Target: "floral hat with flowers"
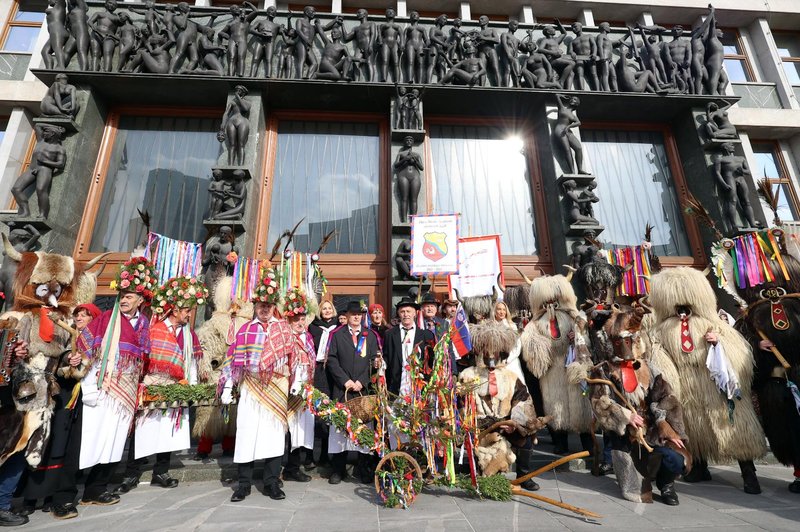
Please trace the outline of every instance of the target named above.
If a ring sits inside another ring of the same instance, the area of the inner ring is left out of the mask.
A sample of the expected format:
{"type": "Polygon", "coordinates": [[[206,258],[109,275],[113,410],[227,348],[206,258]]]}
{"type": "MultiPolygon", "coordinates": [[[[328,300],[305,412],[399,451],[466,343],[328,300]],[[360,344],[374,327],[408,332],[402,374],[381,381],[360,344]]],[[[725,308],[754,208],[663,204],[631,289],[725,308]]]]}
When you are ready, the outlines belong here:
{"type": "Polygon", "coordinates": [[[309,314],[309,302],[305,292],[299,288],[295,287],[288,290],[284,296],[283,307],[284,316],[288,318],[296,316],[309,314]]]}
{"type": "Polygon", "coordinates": [[[153,302],[153,311],[158,314],[165,314],[169,311],[175,308],[192,308],[196,306],[206,304],[209,296],[209,291],[206,286],[195,278],[182,276],[169,279],[165,284],[155,291],[153,302]]]}
{"type": "Polygon", "coordinates": [[[158,285],[158,275],[152,262],[143,257],[133,257],[121,266],[116,278],[110,284],[110,288],[122,292],[131,292],[136,293],[144,297],[148,301],[152,299],[155,290],[158,285]]]}
{"type": "Polygon", "coordinates": [[[279,286],[278,276],[274,268],[266,268],[262,270],[262,276],[257,285],[254,287],[252,299],[253,303],[261,302],[276,305],[280,304],[281,298],[279,286]]]}

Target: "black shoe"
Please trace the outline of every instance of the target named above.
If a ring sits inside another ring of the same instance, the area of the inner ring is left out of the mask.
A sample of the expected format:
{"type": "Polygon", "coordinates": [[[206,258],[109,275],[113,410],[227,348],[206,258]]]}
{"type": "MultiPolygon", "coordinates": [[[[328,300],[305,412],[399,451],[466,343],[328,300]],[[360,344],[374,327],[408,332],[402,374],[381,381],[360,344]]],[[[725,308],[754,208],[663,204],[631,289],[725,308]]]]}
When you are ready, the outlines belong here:
{"type": "Polygon", "coordinates": [[[115,493],[104,492],[96,498],[88,498],[84,497],[79,504],[83,505],[96,505],[105,506],[117,504],[120,500],[119,495],[115,493]]]}
{"type": "Polygon", "coordinates": [[[342,483],[343,477],[340,473],[335,472],[333,473],[332,473],[328,481],[328,483],[333,485],[342,483]]]}
{"type": "Polygon", "coordinates": [[[169,473],[164,473],[157,475],[153,475],[150,484],[152,486],[159,486],[165,488],[174,488],[178,486],[179,480],[170,476],[169,473]]]}
{"type": "Polygon", "coordinates": [[[234,492],[231,497],[231,502],[238,502],[242,501],[251,494],[251,490],[250,486],[244,487],[239,486],[234,492]]]}
{"type": "Polygon", "coordinates": [[[286,498],[286,495],[277,483],[270,486],[264,486],[264,494],[274,501],[281,501],[286,498]]]}
{"type": "Polygon", "coordinates": [[[599,476],[604,476],[610,474],[614,472],[612,464],[610,464],[606,462],[602,462],[599,466],[599,476]]]}
{"type": "Polygon", "coordinates": [[[12,512],[8,510],[0,510],[0,526],[20,526],[28,523],[29,519],[26,515],[19,515],[12,512]]]}
{"type": "Polygon", "coordinates": [[[41,508],[42,512],[47,513],[51,512],[52,505],[52,501],[50,500],[46,500],[43,504],[41,508]]]}
{"type": "Polygon", "coordinates": [[[745,462],[740,462],[740,468],[742,473],[743,483],[744,484],[743,488],[745,493],[752,494],[760,494],[762,491],[760,487],[760,484],[756,475],[756,468],[752,461],[745,462]]]}
{"type": "Polygon", "coordinates": [[[679,505],[679,500],[674,488],[674,483],[670,482],[661,487],[661,502],[667,505],[671,506],[675,506],[679,505]]]}
{"type": "Polygon", "coordinates": [[[121,494],[126,493],[137,487],[139,481],[139,477],[126,477],[118,487],[114,491],[115,494],[121,494]]]}
{"type": "Polygon", "coordinates": [[[234,450],[223,450],[222,456],[227,457],[233,457],[234,455],[234,450]]]}
{"type": "Polygon", "coordinates": [[[34,513],[36,509],[36,500],[29,500],[25,499],[22,506],[16,513],[17,515],[22,516],[28,516],[34,513]]]}
{"type": "Polygon", "coordinates": [[[277,484],[279,488],[283,488],[284,486],[283,480],[279,479],[277,479],[277,484]]]}
{"type": "Polygon", "coordinates": [[[788,489],[790,492],[795,493],[800,493],[800,478],[796,478],[793,482],[789,484],[788,489]]]}
{"type": "Polygon", "coordinates": [[[277,483],[275,483],[265,489],[266,493],[271,499],[276,500],[282,500],[286,498],[286,496],[277,483]]]}
{"type": "Polygon", "coordinates": [[[308,460],[303,464],[303,468],[307,471],[313,471],[317,466],[314,462],[313,460],[308,460]]]}
{"type": "Polygon", "coordinates": [[[53,517],[57,519],[64,520],[74,518],[78,516],[78,512],[73,503],[68,503],[64,505],[56,505],[52,507],[52,513],[53,517]]]}
{"type": "Polygon", "coordinates": [[[289,481],[303,482],[307,482],[311,481],[312,477],[304,473],[298,469],[298,470],[291,471],[284,470],[283,475],[283,479],[289,481]]]}
{"type": "Polygon", "coordinates": [[[208,459],[210,454],[206,453],[201,453],[197,452],[192,458],[193,461],[203,461],[208,459]]]}
{"type": "Polygon", "coordinates": [[[523,488],[528,491],[537,491],[541,488],[540,487],[533,479],[529,479],[519,485],[523,488]]]}
{"type": "Polygon", "coordinates": [[[706,462],[701,462],[699,461],[694,464],[689,474],[683,475],[683,481],[690,483],[694,483],[704,481],[710,481],[712,478],[706,462]]]}

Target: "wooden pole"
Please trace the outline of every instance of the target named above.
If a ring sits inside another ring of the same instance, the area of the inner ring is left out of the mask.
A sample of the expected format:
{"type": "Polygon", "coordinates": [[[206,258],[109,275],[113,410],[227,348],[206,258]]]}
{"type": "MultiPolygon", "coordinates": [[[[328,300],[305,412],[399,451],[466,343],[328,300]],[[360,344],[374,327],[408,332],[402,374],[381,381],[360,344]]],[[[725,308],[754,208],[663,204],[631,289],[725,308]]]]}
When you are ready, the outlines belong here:
{"type": "Polygon", "coordinates": [[[512,486],[518,486],[532,478],[557,467],[572,460],[587,457],[591,454],[587,451],[581,451],[583,452],[576,453],[566,456],[523,476],[511,481],[512,486]]]}
{"type": "Polygon", "coordinates": [[[514,495],[528,497],[532,499],[553,505],[587,517],[596,518],[601,518],[602,516],[593,512],[565,503],[537,494],[525,491],[521,488],[517,486],[512,486],[512,494],[514,495]]]}
{"type": "MultiPolygon", "coordinates": [[[[782,355],[778,349],[773,345],[770,350],[780,363],[785,370],[790,370],[791,366],[788,362],[782,355]]],[[[757,328],[756,327],[756,331],[760,337],[764,340],[771,342],[764,332],[757,328]]]]}
{"type": "MultiPolygon", "coordinates": [[[[633,412],[636,413],[636,409],[631,404],[628,399],[624,396],[610,380],[586,378],[585,381],[590,384],[600,384],[609,386],[612,391],[624,402],[626,407],[633,412]]],[[[641,427],[636,427],[636,439],[648,452],[652,452],[653,448],[645,441],[644,435],[641,427]]]]}

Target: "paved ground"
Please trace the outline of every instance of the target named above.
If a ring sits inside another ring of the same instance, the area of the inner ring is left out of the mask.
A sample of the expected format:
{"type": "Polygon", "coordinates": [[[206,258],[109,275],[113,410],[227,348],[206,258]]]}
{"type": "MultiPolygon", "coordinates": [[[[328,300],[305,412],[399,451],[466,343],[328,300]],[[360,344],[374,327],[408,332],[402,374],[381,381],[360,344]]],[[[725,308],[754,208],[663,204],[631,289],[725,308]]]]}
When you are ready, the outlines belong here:
{"type": "Polygon", "coordinates": [[[441,489],[425,490],[409,510],[389,510],[376,504],[372,486],[346,482],[334,487],[317,476],[309,484],[286,482],[287,500],[274,502],[257,491],[241,503],[230,503],[231,485],[223,480],[186,480],[176,489],[167,490],[143,484],[122,498],[119,504],[109,507],[80,507],[81,517],[68,521],[58,521],[40,511],[32,515],[30,524],[23,530],[111,530],[127,532],[165,530],[227,531],[264,530],[321,531],[460,530],[493,532],[501,530],[594,530],[602,527],[613,530],[708,529],[741,531],[754,530],[799,530],[800,526],[800,496],[787,491],[790,469],[774,465],[758,465],[758,471],[764,493],[758,497],[741,492],[741,480],[737,467],[711,467],[714,481],[700,484],[677,483],[681,506],[669,507],[657,502],[650,505],[630,503],[620,498],[613,477],[597,478],[584,471],[561,472],[545,474],[540,480],[542,494],[602,514],[602,519],[589,520],[554,507],[526,499],[505,503],[468,498],[462,494],[441,489]]]}

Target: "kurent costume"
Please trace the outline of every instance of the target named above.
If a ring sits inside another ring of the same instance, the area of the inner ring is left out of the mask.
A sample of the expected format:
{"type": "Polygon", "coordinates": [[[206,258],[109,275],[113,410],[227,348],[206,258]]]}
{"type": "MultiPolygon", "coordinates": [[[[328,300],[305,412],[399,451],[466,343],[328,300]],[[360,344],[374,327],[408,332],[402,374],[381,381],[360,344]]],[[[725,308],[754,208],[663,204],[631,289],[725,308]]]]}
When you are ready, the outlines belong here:
{"type": "MultiPolygon", "coordinates": [[[[121,459],[136,408],[138,386],[145,357],[150,350],[149,321],[140,311],[129,317],[121,313],[118,298],[113,309],[105,312],[86,327],[77,341],[77,348],[87,360],[86,366],[90,368],[80,384],[83,394],[82,428],[80,462],[81,469],[93,468],[87,479],[83,500],[90,503],[113,504],[119,500],[105,491],[116,466],[121,459]]],[[[131,291],[141,295],[146,301],[150,299],[157,284],[157,276],[153,264],[140,256],[129,260],[122,266],[112,287],[118,287],[121,292],[131,291]]]]}
{"type": "MultiPolygon", "coordinates": [[[[177,277],[169,280],[155,292],[152,308],[153,318],[150,328],[150,350],[146,357],[143,372],[143,385],[167,385],[181,382],[192,385],[199,382],[198,365],[202,355],[201,343],[188,324],[180,325],[173,323],[173,313],[180,309],[188,309],[205,304],[208,298],[208,290],[204,284],[193,278],[177,277]]],[[[138,478],[140,471],[137,459],[156,454],[151,484],[167,487],[176,487],[179,481],[169,476],[168,471],[171,452],[188,449],[190,444],[189,410],[184,407],[138,411],[134,424],[133,450],[129,450],[126,478],[138,478]]]]}
{"type": "Polygon", "coordinates": [[[800,494],[800,393],[797,388],[800,378],[800,352],[797,347],[800,342],[800,262],[792,255],[782,253],[781,264],[774,258],[766,258],[770,271],[774,272],[774,280],[737,290],[734,286],[735,276],[732,263],[726,266],[725,276],[729,287],[741,297],[746,307],[736,326],[752,346],[756,362],[756,372],[753,388],[757,396],[761,421],[773,455],[783,464],[794,468],[794,480],[789,486],[790,491],[800,494]],[[760,345],[762,338],[771,342],[789,367],[787,369],[771,349],[763,349],[760,345]]]}
{"type": "MultiPolygon", "coordinates": [[[[331,378],[332,389],[331,394],[332,399],[343,402],[345,398],[345,383],[350,380],[361,383],[366,394],[370,383],[370,372],[375,359],[378,355],[378,339],[374,331],[365,327],[362,323],[356,330],[345,324],[331,335],[327,363],[327,368],[331,378]]],[[[367,459],[363,457],[372,452],[353,443],[346,434],[330,426],[328,449],[333,466],[334,473],[340,479],[346,476],[347,451],[357,451],[362,454],[359,457],[359,468],[363,477],[367,466],[367,459]]],[[[347,308],[347,314],[361,313],[360,303],[350,302],[347,308]]]]}
{"type": "Polygon", "coordinates": [[[706,460],[725,462],[734,459],[739,461],[746,493],[761,493],[753,461],[766,453],[765,438],[752,404],[751,392],[754,364],[752,351],[745,339],[728,324],[718,317],[716,299],[710,284],[701,272],[687,267],[679,267],[662,271],[651,277],[651,292],[648,299],[654,310],[656,320],[650,334],[654,344],[653,362],[672,386],[683,408],[689,452],[693,458],[693,470],[686,480],[710,480],[706,460]],[[714,333],[719,341],[715,346],[706,341],[707,333],[714,333]]]}
{"type": "Polygon", "coordinates": [[[573,383],[588,378],[610,381],[615,389],[604,383],[591,383],[591,403],[599,426],[608,432],[612,449],[613,467],[624,498],[631,501],[653,503],[652,480],[661,492],[661,501],[669,505],[678,505],[678,499],[674,489],[674,479],[690,467],[690,456],[683,446],[687,440],[683,420],[682,408],[669,383],[650,360],[651,347],[647,334],[642,328],[642,317],[649,312],[644,306],[614,308],[598,334],[601,339],[595,353],[600,364],[587,375],[583,369],[572,373],[573,367],[569,367],[573,383]],[[635,412],[643,419],[644,425],[639,434],[630,421],[635,412]],[[652,453],[646,449],[645,443],[653,448],[652,453]],[[643,480],[639,480],[637,470],[642,474],[643,480]]]}
{"type": "Polygon", "coordinates": [[[562,275],[538,277],[531,282],[529,292],[530,307],[533,313],[521,336],[523,368],[539,379],[543,398],[544,414],[552,418],[550,422],[555,452],[561,454],[568,454],[568,432],[579,432],[584,450],[592,450],[590,430],[592,418],[591,406],[579,385],[570,383],[567,377],[566,366],[575,361],[591,365],[591,357],[587,346],[586,319],[576,308],[577,298],[569,281],[562,275]],[[574,340],[570,340],[570,332],[574,332],[574,340]]]}
{"type": "MultiPolygon", "coordinates": [[[[206,375],[209,383],[218,384],[228,350],[235,340],[236,333],[244,324],[252,320],[253,304],[248,301],[237,300],[233,303],[230,298],[232,277],[224,277],[216,286],[214,293],[214,311],[210,319],[206,320],[196,331],[204,355],[200,362],[200,375],[206,375]]],[[[198,439],[196,460],[209,457],[214,442],[221,440],[224,454],[232,456],[234,451],[236,418],[236,405],[227,405],[227,420],[218,406],[196,406],[195,411],[195,419],[192,428],[192,437],[198,439]]]]}
{"type": "MultiPolygon", "coordinates": [[[[287,323],[272,316],[266,323],[255,319],[241,327],[229,350],[225,368],[221,380],[223,403],[230,402],[231,387],[237,384],[239,393],[234,461],[239,465],[239,484],[231,499],[234,503],[243,500],[251,491],[254,460],[265,459],[264,483],[266,491],[272,498],[281,499],[286,498],[278,484],[281,462],[285,447],[285,438],[288,428],[290,383],[292,390],[300,391],[303,383],[297,379],[310,371],[310,361],[296,339],[287,323]]],[[[277,278],[272,268],[266,270],[254,293],[254,303],[274,305],[280,302],[277,278]]]]}
{"type": "MultiPolygon", "coordinates": [[[[488,476],[509,471],[512,464],[516,463],[516,473],[518,478],[533,470],[531,437],[548,421],[544,418],[538,418],[530,395],[524,383],[517,374],[506,366],[506,359],[517,341],[516,331],[492,320],[487,320],[472,327],[470,331],[476,365],[463,370],[459,376],[459,382],[468,389],[472,390],[476,405],[478,428],[483,432],[475,449],[476,458],[482,474],[488,476]],[[494,424],[502,422],[513,429],[508,433],[494,424]],[[493,431],[485,432],[494,425],[493,431]]],[[[539,487],[532,479],[522,484],[525,489],[538,491],[539,487]]]]}

